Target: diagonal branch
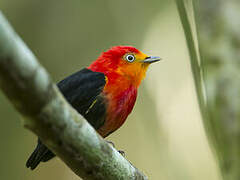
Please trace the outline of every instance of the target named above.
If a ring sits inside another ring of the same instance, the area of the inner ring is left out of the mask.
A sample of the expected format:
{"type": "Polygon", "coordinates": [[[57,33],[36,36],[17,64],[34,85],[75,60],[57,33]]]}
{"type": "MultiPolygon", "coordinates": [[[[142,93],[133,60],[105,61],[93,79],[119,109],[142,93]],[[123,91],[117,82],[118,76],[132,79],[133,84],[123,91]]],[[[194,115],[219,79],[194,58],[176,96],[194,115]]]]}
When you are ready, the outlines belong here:
{"type": "Polygon", "coordinates": [[[47,146],[50,149],[68,165],[76,174],[84,179],[103,180],[116,180],[120,179],[129,180],[144,180],[148,178],[132,165],[120,154],[100,137],[84,118],[79,114],[66,102],[61,94],[51,80],[48,74],[42,66],[37,61],[32,53],[18,36],[12,29],[0,11],[0,87],[11,102],[24,118],[24,126],[35,133],[47,146]]]}

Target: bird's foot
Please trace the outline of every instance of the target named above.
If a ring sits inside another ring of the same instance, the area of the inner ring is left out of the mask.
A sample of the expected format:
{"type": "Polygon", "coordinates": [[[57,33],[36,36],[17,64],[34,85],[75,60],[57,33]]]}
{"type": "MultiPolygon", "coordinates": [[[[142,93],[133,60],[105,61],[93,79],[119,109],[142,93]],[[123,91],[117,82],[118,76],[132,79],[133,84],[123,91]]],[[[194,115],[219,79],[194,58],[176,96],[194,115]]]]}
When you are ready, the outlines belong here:
{"type": "Polygon", "coordinates": [[[121,150],[118,150],[119,153],[124,157],[125,157],[125,152],[121,150]]]}
{"type": "MultiPolygon", "coordinates": [[[[105,141],[108,143],[114,148],[115,148],[115,144],[111,141],[105,141]]],[[[118,151],[121,155],[125,157],[125,152],[121,150],[118,150],[118,151]]]]}
{"type": "Polygon", "coordinates": [[[115,144],[111,141],[105,141],[108,143],[112,145],[112,147],[116,148],[115,147],[115,144]]]}

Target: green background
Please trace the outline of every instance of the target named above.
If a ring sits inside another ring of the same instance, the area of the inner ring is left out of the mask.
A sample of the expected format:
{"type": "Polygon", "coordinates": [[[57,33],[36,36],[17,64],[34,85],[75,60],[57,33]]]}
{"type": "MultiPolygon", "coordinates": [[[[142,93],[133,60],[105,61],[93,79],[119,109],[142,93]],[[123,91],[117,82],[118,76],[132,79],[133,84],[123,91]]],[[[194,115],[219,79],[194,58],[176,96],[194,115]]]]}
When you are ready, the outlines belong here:
{"type": "MultiPolygon", "coordinates": [[[[102,52],[115,45],[132,45],[150,55],[162,56],[163,61],[153,65],[149,69],[147,76],[139,90],[137,102],[133,111],[124,125],[107,139],[114,142],[117,148],[125,151],[127,158],[137,167],[142,170],[153,180],[165,179],[170,180],[181,179],[185,180],[220,179],[218,171],[204,133],[194,90],[188,54],[182,29],[174,1],[149,0],[124,0],[120,1],[112,0],[100,1],[94,0],[90,1],[78,0],[61,1],[53,0],[46,1],[26,0],[1,0],[0,7],[14,28],[34,53],[56,82],[76,71],[87,66],[102,52]]],[[[15,180],[31,180],[54,179],[62,180],[69,179],[79,179],[57,158],[47,163],[42,163],[35,171],[31,171],[25,167],[25,162],[35,146],[36,139],[35,135],[24,129],[21,123],[21,118],[0,91],[0,135],[1,139],[0,148],[0,179],[15,180]]]]}

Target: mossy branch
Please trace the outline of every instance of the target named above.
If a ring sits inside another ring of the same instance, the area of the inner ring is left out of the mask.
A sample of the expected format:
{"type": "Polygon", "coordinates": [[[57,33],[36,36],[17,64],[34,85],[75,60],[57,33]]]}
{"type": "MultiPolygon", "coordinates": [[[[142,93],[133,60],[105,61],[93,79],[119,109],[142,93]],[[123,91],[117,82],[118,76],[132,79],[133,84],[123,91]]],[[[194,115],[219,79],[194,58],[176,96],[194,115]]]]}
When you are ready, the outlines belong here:
{"type": "Polygon", "coordinates": [[[44,68],[38,63],[37,59],[13,30],[0,11],[0,87],[11,102],[24,118],[24,126],[36,134],[47,146],[51,150],[59,157],[79,176],[84,179],[99,180],[144,180],[148,178],[130,163],[112,147],[101,138],[83,117],[74,110],[65,100],[57,88],[44,68]]]}

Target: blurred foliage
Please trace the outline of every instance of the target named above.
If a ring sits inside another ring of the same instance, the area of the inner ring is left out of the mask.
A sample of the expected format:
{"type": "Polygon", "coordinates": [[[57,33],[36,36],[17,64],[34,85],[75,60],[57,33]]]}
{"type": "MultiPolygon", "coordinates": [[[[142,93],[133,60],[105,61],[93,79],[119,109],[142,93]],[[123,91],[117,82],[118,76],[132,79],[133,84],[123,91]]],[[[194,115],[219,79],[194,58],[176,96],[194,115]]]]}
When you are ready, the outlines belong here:
{"type": "Polygon", "coordinates": [[[191,1],[187,1],[190,2],[190,8],[188,7],[187,9],[187,5],[189,5],[186,0],[176,0],[176,3],[178,10],[181,22],[183,27],[186,40],[186,42],[189,52],[191,67],[193,75],[195,86],[197,96],[200,110],[201,112],[202,118],[204,119],[206,118],[205,113],[205,108],[206,110],[204,99],[204,92],[202,75],[201,66],[201,60],[199,59],[197,45],[196,47],[196,43],[194,40],[194,33],[193,29],[194,27],[193,23],[191,26],[190,15],[191,14],[186,12],[191,10],[191,1]]]}
{"type": "Polygon", "coordinates": [[[239,142],[240,134],[240,82],[240,30],[239,32],[240,22],[239,20],[240,16],[240,1],[236,0],[230,0],[226,1],[222,0],[212,0],[210,1],[204,0],[196,2],[195,6],[198,28],[201,56],[203,64],[204,76],[207,94],[207,102],[209,114],[209,118],[205,120],[206,129],[215,151],[219,160],[219,163],[224,179],[233,180],[240,179],[240,155],[240,140],[239,142]]]}
{"type": "MultiPolygon", "coordinates": [[[[60,80],[72,73],[90,64],[101,52],[114,45],[131,45],[143,50],[146,54],[163,56],[163,61],[151,67],[143,84],[140,88],[137,103],[132,114],[122,128],[108,138],[115,143],[117,148],[125,151],[127,158],[148,175],[150,179],[156,180],[163,179],[172,180],[179,179],[186,180],[219,179],[214,162],[208,148],[201,124],[193,87],[189,61],[183,33],[174,0],[138,0],[129,1],[125,0],[89,1],[78,0],[62,1],[53,0],[49,1],[13,0],[2,0],[0,4],[1,9],[15,29],[56,81],[60,80]]],[[[32,172],[25,168],[24,164],[28,156],[34,148],[36,139],[31,133],[22,129],[18,115],[0,92],[0,111],[1,117],[0,136],[5,138],[1,143],[0,154],[0,179],[20,179],[29,180],[56,179],[61,180],[78,178],[57,159],[42,165],[36,170],[32,172]]],[[[205,46],[210,50],[212,42],[205,46]]],[[[219,88],[216,86],[211,84],[207,87],[219,88]]],[[[229,48],[226,44],[226,49],[221,49],[221,53],[229,48]]],[[[205,4],[212,4],[204,0],[205,4]]],[[[214,4],[211,8],[217,8],[214,4]]],[[[214,46],[218,46],[217,40],[214,46]]],[[[207,32],[211,30],[202,29],[207,32]]],[[[213,84],[215,80],[212,78],[213,84]]]]}

